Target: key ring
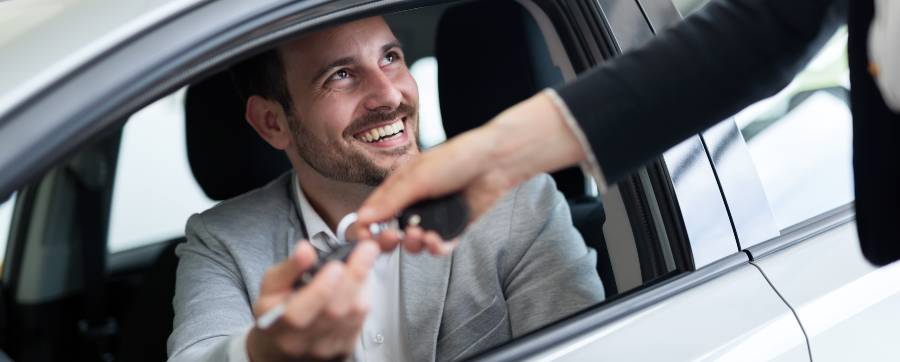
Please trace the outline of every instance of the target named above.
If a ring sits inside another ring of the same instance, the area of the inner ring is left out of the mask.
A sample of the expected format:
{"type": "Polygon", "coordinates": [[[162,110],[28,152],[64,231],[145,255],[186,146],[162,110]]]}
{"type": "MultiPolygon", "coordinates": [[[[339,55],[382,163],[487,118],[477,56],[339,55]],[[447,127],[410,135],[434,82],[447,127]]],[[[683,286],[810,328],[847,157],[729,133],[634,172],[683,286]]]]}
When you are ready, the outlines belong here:
{"type": "MultiPolygon", "coordinates": [[[[357,213],[353,212],[344,216],[339,223],[336,230],[337,231],[336,236],[338,240],[346,242],[350,240],[347,239],[347,232],[352,224],[358,221],[358,217],[357,213]]],[[[390,228],[390,224],[386,222],[382,222],[380,223],[373,223],[369,225],[369,231],[373,238],[382,232],[390,228]]]]}
{"type": "Polygon", "coordinates": [[[336,236],[340,241],[347,241],[346,237],[346,233],[351,225],[357,221],[358,217],[357,213],[353,212],[343,217],[339,223],[337,227],[337,231],[336,236]]]}

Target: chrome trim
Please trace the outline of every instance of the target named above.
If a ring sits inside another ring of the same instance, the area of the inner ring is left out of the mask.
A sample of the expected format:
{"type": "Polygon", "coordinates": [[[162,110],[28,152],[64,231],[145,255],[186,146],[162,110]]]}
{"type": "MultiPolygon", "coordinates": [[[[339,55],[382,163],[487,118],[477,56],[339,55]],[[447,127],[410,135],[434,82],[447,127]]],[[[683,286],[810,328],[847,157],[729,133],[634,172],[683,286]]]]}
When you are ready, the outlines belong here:
{"type": "Polygon", "coordinates": [[[672,1],[659,1],[637,0],[638,4],[646,18],[654,34],[658,34],[681,21],[682,17],[675,6],[672,1]]]}
{"type": "Polygon", "coordinates": [[[713,165],[731,217],[739,245],[743,249],[781,235],[749,150],[734,120],[730,118],[705,131],[702,136],[713,165]]]}
{"type": "Polygon", "coordinates": [[[601,16],[605,18],[611,31],[611,37],[616,41],[615,45],[620,53],[624,53],[641,45],[653,37],[653,33],[648,24],[638,4],[634,1],[608,0],[595,0],[598,6],[601,16]]]}
{"type": "Polygon", "coordinates": [[[719,260],[695,271],[683,274],[661,283],[636,292],[634,294],[626,293],[624,297],[600,304],[565,320],[527,335],[484,355],[474,357],[478,360],[489,361],[516,361],[533,357],[538,353],[542,353],[552,349],[560,349],[577,342],[575,338],[588,334],[597,329],[694,288],[725,274],[734,269],[748,264],[749,258],[745,253],[739,252],[719,260]]]}
{"type": "Polygon", "coordinates": [[[691,247],[695,265],[698,269],[728,255],[735,253],[738,249],[730,218],[712,167],[703,144],[699,136],[693,136],[664,153],[664,159],[670,175],[691,247]]]}
{"type": "Polygon", "coordinates": [[[753,261],[770,255],[798,244],[804,241],[856,220],[855,203],[849,203],[797,224],[784,230],[782,235],[746,249],[753,261]]]}

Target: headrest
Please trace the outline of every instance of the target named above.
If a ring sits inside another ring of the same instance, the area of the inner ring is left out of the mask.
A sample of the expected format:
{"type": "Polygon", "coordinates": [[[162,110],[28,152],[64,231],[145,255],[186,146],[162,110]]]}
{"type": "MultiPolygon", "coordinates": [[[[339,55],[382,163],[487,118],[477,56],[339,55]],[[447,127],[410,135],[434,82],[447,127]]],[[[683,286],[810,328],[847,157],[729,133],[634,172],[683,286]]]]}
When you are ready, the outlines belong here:
{"type": "Polygon", "coordinates": [[[524,21],[530,19],[523,8],[512,1],[492,0],[463,4],[446,10],[438,24],[435,48],[435,54],[438,64],[438,82],[443,123],[448,138],[479,126],[510,106],[529,97],[541,89],[533,77],[524,21]]]}
{"type": "Polygon", "coordinates": [[[262,186],[290,169],[291,165],[282,151],[276,150],[258,136],[244,118],[245,107],[227,71],[223,71],[189,87],[186,94],[185,107],[186,138],[189,163],[194,176],[207,196],[214,200],[225,200],[262,186]]]}
{"type": "MultiPolygon", "coordinates": [[[[448,138],[480,126],[507,108],[562,80],[561,72],[553,66],[547,47],[536,23],[523,7],[514,1],[490,0],[462,4],[448,9],[442,16],[438,26],[435,53],[438,64],[438,83],[443,124],[448,138]]],[[[582,196],[586,193],[584,174],[577,167],[553,173],[558,188],[570,199],[582,196]]]]}

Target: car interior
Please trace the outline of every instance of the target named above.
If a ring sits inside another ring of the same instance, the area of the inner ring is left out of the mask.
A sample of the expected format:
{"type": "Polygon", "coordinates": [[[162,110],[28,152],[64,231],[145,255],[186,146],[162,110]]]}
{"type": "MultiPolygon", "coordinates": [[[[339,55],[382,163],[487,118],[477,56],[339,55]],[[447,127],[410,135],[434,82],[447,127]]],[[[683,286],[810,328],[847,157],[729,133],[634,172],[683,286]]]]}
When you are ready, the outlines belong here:
{"type": "MultiPolygon", "coordinates": [[[[172,328],[175,275],[178,261],[173,250],[186,239],[179,235],[108,254],[107,249],[110,208],[122,130],[117,127],[19,193],[12,224],[6,270],[16,271],[2,298],[0,347],[18,361],[97,360],[152,361],[166,360],[166,340],[172,328]]],[[[548,44],[549,37],[539,14],[515,1],[482,1],[426,7],[384,15],[403,45],[408,64],[433,56],[438,65],[437,84],[443,130],[449,138],[479,126],[504,109],[545,88],[566,80],[558,64],[560,58],[548,44]]],[[[188,84],[184,98],[184,134],[190,171],[203,193],[212,201],[226,200],[265,184],[292,168],[284,155],[264,142],[244,121],[244,110],[227,69],[220,69],[188,84]]],[[[664,261],[684,254],[667,247],[641,247],[642,234],[655,232],[642,192],[660,192],[623,183],[601,198],[581,168],[574,167],[551,174],[570,205],[573,223],[589,246],[597,251],[597,275],[603,282],[608,301],[655,279],[685,270],[664,261]]]]}

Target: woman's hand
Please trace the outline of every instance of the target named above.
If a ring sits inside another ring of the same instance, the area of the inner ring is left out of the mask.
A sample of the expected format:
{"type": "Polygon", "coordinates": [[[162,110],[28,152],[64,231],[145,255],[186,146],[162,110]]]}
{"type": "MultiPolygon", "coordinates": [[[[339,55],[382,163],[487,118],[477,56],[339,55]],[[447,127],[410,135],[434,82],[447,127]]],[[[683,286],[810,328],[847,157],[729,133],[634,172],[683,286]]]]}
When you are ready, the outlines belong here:
{"type": "MultiPolygon", "coordinates": [[[[358,212],[360,225],[366,226],[372,223],[389,219],[400,213],[402,209],[420,200],[439,197],[455,192],[461,192],[468,203],[472,222],[489,210],[494,203],[510,189],[539,173],[557,170],[585,159],[585,154],[549,95],[540,93],[505,111],[483,126],[464,133],[402,165],[385,180],[366,200],[358,212]]],[[[436,234],[418,230],[407,230],[402,241],[404,247],[411,251],[426,249],[434,255],[448,252],[439,237],[435,239],[436,234]]],[[[392,248],[400,241],[397,233],[383,233],[378,240],[384,248],[392,248]]]]}

